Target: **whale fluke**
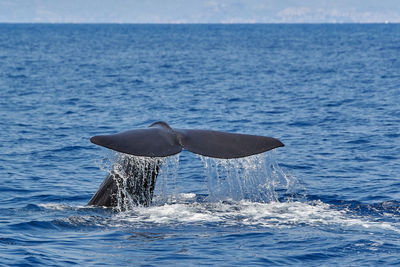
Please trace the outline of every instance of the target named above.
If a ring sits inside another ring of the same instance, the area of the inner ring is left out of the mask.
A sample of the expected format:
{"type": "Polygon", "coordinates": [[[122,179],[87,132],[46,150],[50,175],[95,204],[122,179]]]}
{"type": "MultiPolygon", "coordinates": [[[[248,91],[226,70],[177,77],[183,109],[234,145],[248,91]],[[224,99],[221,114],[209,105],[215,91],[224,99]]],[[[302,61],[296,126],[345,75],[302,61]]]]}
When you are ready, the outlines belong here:
{"type": "Polygon", "coordinates": [[[120,152],[137,156],[154,157],[165,157],[179,153],[183,148],[191,152],[205,156],[225,159],[245,157],[256,154],[262,153],[275,148],[284,146],[284,144],[277,139],[270,137],[242,134],[231,133],[209,130],[183,129],[174,129],[164,122],[156,122],[149,126],[149,128],[126,131],[119,134],[94,136],[90,139],[92,143],[120,152]]]}
{"type": "Polygon", "coordinates": [[[285,145],[277,139],[269,137],[243,134],[230,133],[208,130],[184,129],[174,129],[164,122],[155,122],[145,129],[131,130],[116,134],[95,136],[89,140],[93,143],[117,151],[136,156],[149,157],[149,161],[144,164],[137,164],[135,157],[124,155],[118,164],[118,168],[114,167],[87,205],[114,207],[118,207],[122,210],[127,209],[124,203],[131,203],[128,205],[141,205],[146,206],[150,205],[152,200],[157,176],[164,157],[176,154],[185,149],[191,152],[205,156],[217,158],[227,159],[244,157],[265,152],[285,145]],[[122,187],[125,191],[121,192],[122,187]]]}

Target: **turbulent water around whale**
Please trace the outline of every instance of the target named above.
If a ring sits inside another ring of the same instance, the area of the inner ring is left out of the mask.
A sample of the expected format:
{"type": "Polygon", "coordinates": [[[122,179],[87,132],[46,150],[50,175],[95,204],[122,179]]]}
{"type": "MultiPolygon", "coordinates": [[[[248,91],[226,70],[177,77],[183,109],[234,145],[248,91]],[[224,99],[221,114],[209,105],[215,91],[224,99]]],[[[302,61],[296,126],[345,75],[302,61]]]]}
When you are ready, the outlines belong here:
{"type": "Polygon", "coordinates": [[[0,266],[54,265],[159,266],[165,265],[184,266],[212,265],[223,266],[367,266],[400,264],[400,104],[400,24],[289,25],[92,25],[0,24],[0,148],[0,266]],[[119,164],[128,161],[146,165],[149,159],[112,152],[89,143],[90,136],[146,127],[159,119],[179,129],[205,129],[276,137],[286,145],[259,155],[231,160],[207,158],[184,151],[177,155],[164,158],[157,178],[152,205],[147,207],[132,205],[133,201],[125,197],[124,170],[119,164]],[[119,204],[114,209],[86,205],[108,173],[113,171],[121,174],[119,204]]]}

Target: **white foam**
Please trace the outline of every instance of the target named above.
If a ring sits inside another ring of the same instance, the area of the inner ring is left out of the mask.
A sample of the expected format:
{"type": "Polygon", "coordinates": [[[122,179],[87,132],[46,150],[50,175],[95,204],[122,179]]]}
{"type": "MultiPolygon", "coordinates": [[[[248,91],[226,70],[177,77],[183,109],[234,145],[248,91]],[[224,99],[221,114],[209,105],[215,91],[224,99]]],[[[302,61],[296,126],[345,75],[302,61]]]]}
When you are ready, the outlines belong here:
{"type": "Polygon", "coordinates": [[[71,207],[66,205],[55,203],[46,203],[44,204],[38,204],[39,207],[42,207],[46,209],[57,210],[65,210],[71,207]]]}
{"type": "Polygon", "coordinates": [[[338,210],[333,208],[328,204],[323,203],[319,201],[307,202],[288,202],[282,203],[278,202],[264,203],[260,203],[242,201],[238,202],[198,203],[185,203],[165,204],[161,206],[155,206],[146,208],[142,207],[138,207],[129,212],[115,214],[112,219],[121,223],[146,224],[150,223],[161,224],[194,224],[215,223],[221,226],[252,226],[272,228],[288,228],[303,225],[315,227],[324,226],[355,228],[360,228],[372,230],[377,229],[400,232],[399,228],[387,222],[376,222],[367,217],[356,216],[345,210],[338,210]]]}
{"type": "MultiPolygon", "coordinates": [[[[195,224],[199,225],[210,224],[214,224],[219,227],[230,226],[237,226],[241,227],[245,226],[269,228],[290,228],[298,226],[325,227],[358,229],[373,232],[377,230],[392,231],[400,234],[400,226],[396,223],[377,221],[370,217],[364,217],[358,216],[347,210],[340,210],[336,209],[330,205],[320,201],[304,202],[279,202],[261,203],[245,201],[241,201],[237,202],[233,201],[229,202],[202,203],[194,202],[196,195],[191,193],[186,194],[179,194],[180,200],[189,200],[192,202],[184,202],[178,201],[174,203],[167,203],[159,206],[143,207],[136,207],[131,211],[114,213],[109,217],[85,215],[80,215],[68,217],[60,220],[75,225],[81,224],[117,227],[127,227],[136,226],[141,227],[148,226],[152,224],[159,224],[167,226],[172,225],[188,225],[195,224]]],[[[45,203],[38,206],[52,210],[65,210],[92,209],[92,207],[85,206],[77,207],[54,203],[45,203]]]]}
{"type": "MultiPolygon", "coordinates": [[[[41,203],[43,204],[38,204],[39,207],[42,207],[46,209],[53,210],[73,210],[88,209],[92,209],[95,207],[91,206],[86,206],[88,205],[82,206],[72,206],[64,204],[54,203],[41,203]]],[[[98,208],[97,206],[96,208],[98,208]]]]}

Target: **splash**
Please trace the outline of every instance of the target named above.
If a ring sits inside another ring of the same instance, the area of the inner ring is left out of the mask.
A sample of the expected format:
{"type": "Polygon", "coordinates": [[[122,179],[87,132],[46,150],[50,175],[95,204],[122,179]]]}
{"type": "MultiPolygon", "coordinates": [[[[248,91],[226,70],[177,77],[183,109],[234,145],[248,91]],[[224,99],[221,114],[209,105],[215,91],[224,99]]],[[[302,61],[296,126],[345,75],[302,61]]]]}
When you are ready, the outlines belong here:
{"type": "Polygon", "coordinates": [[[168,202],[172,202],[176,201],[176,196],[178,196],[177,187],[176,185],[177,181],[179,166],[179,158],[180,160],[179,154],[178,154],[164,158],[164,160],[158,175],[155,191],[155,197],[153,202],[157,204],[162,204],[168,202]]]}
{"type": "Polygon", "coordinates": [[[210,201],[227,200],[232,200],[236,201],[245,200],[265,203],[273,201],[278,201],[284,197],[287,199],[294,196],[301,187],[300,183],[295,177],[285,174],[274,159],[271,152],[238,159],[218,159],[201,156],[200,157],[204,165],[205,174],[208,188],[210,201]]]}
{"type": "MultiPolygon", "coordinates": [[[[218,159],[200,156],[204,166],[205,177],[208,194],[205,201],[209,202],[228,201],[247,201],[264,203],[290,200],[302,187],[295,177],[285,174],[274,159],[271,152],[243,158],[235,159],[218,159]]],[[[131,210],[138,205],[147,206],[151,204],[160,205],[177,203],[181,200],[181,195],[176,186],[179,167],[179,154],[164,158],[139,157],[121,153],[114,153],[111,162],[103,161],[104,168],[109,168],[109,175],[114,181],[116,186],[115,193],[115,206],[117,211],[124,211],[131,210]]]]}
{"type": "Polygon", "coordinates": [[[106,170],[109,174],[103,183],[107,183],[108,187],[111,179],[113,181],[112,202],[116,211],[124,211],[131,210],[137,206],[149,206],[152,202],[157,183],[157,201],[163,200],[165,203],[168,199],[168,192],[174,191],[179,163],[179,156],[174,156],[166,158],[159,158],[141,157],[120,153],[114,153],[112,158],[102,161],[102,168],[106,170]]]}
{"type": "Polygon", "coordinates": [[[138,157],[120,153],[118,162],[113,166],[113,171],[114,181],[116,182],[117,190],[117,210],[121,211],[125,210],[129,210],[138,205],[149,205],[152,199],[156,180],[160,164],[162,164],[162,160],[155,158],[138,157]]]}
{"type": "MultiPolygon", "coordinates": [[[[163,159],[155,158],[138,157],[120,153],[115,153],[112,162],[108,177],[103,182],[105,188],[112,188],[110,192],[110,203],[119,211],[131,210],[133,206],[142,205],[149,205],[152,199],[156,180],[159,169],[163,159]]],[[[102,184],[99,188],[103,188],[102,184]]]]}

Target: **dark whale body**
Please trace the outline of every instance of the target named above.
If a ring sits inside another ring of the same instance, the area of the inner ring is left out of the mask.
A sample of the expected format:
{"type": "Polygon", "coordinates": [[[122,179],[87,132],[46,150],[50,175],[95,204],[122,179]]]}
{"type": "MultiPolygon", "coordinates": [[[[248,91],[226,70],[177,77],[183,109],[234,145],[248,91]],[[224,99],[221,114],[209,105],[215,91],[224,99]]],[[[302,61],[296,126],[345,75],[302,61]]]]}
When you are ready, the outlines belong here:
{"type": "Polygon", "coordinates": [[[156,180],[162,161],[161,159],[148,160],[140,164],[131,157],[124,157],[119,160],[118,164],[122,171],[117,171],[114,167],[110,172],[91,199],[88,204],[89,205],[111,207],[120,207],[120,209],[124,209],[130,206],[135,206],[139,205],[146,206],[150,205],[153,197],[156,180]]]}
{"type": "Polygon", "coordinates": [[[275,148],[285,146],[278,139],[262,136],[229,133],[209,130],[183,129],[174,129],[164,122],[155,122],[145,129],[137,129],[111,135],[94,136],[89,140],[93,143],[128,155],[118,162],[118,168],[114,168],[103,182],[88,204],[93,206],[118,207],[122,209],[131,205],[138,205],[147,206],[151,204],[157,176],[164,157],[170,156],[181,152],[183,148],[194,153],[209,157],[226,159],[246,157],[252,155],[262,153],[275,148]],[[152,159],[139,162],[130,155],[150,158],[152,159]]]}

